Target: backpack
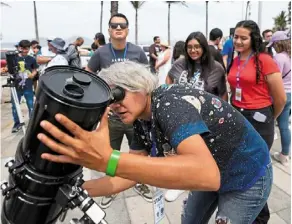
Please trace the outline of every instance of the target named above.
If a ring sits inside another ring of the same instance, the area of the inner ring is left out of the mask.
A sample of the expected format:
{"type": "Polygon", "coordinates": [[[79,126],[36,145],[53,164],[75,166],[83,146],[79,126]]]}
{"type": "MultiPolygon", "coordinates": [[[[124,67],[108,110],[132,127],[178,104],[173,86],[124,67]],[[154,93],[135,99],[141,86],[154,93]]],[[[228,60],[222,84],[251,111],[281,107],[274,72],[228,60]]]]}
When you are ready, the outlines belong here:
{"type": "Polygon", "coordinates": [[[72,61],[76,58],[70,59],[69,60],[68,51],[69,47],[73,45],[74,46],[77,53],[77,58],[80,58],[79,52],[77,46],[76,46],[73,44],[69,44],[67,48],[66,47],[65,51],[67,55],[67,58],[66,58],[68,61],[69,66],[73,65],[72,64],[72,61]]]}

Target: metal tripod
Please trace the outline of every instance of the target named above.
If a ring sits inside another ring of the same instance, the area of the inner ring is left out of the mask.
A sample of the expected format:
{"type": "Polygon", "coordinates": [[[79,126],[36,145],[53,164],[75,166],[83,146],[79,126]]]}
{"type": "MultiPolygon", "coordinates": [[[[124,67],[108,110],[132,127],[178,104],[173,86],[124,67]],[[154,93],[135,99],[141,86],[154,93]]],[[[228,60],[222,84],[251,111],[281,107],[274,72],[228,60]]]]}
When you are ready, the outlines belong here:
{"type": "MultiPolygon", "coordinates": [[[[20,125],[24,134],[26,133],[25,123],[24,120],[21,110],[20,105],[20,101],[19,103],[18,97],[15,86],[15,80],[13,76],[9,74],[9,77],[7,79],[7,84],[3,85],[2,84],[2,88],[9,87],[11,91],[11,95],[12,99],[14,102],[17,113],[17,117],[18,115],[20,125]]],[[[12,101],[11,103],[13,103],[12,101]]]]}

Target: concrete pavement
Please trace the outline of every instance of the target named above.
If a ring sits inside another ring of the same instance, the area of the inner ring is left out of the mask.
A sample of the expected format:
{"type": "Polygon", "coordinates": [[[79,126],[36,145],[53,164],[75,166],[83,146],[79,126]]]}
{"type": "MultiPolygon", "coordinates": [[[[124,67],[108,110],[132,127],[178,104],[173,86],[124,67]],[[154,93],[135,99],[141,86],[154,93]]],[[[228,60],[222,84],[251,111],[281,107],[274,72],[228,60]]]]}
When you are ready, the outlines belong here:
{"type": "MultiPolygon", "coordinates": [[[[109,224],[154,224],[153,208],[152,204],[147,202],[131,189],[119,194],[113,203],[106,211],[106,219],[109,224]]],[[[274,182],[271,195],[268,202],[271,212],[270,224],[291,224],[291,164],[287,168],[274,161],[273,160],[274,176],[274,182]]],[[[10,99],[9,89],[5,88],[3,91],[1,102],[1,180],[7,179],[8,175],[7,169],[3,167],[4,163],[9,157],[13,157],[15,153],[17,144],[23,135],[22,130],[16,134],[11,134],[11,129],[13,125],[11,111],[11,104],[3,104],[3,101],[10,99]]],[[[165,203],[166,208],[166,217],[162,223],[165,224],[176,224],[180,223],[180,216],[182,208],[182,201],[187,195],[186,191],[179,199],[171,203],[165,203]]],[[[66,224],[73,218],[82,218],[82,213],[76,209],[72,211],[69,211],[65,221],[66,224]]],[[[85,179],[100,177],[101,173],[93,172],[87,169],[84,169],[84,173],[85,179]]],[[[280,141],[279,139],[274,142],[272,152],[279,151],[280,149],[280,141]]],[[[25,103],[22,102],[21,107],[24,112],[25,117],[27,120],[27,111],[25,103]]],[[[123,151],[127,151],[127,142],[123,141],[123,151]]],[[[214,223],[214,216],[213,216],[209,223],[214,223]]],[[[100,200],[100,198],[95,198],[96,202],[100,200]]],[[[1,77],[1,79],[5,82],[5,78],[1,77]]]]}

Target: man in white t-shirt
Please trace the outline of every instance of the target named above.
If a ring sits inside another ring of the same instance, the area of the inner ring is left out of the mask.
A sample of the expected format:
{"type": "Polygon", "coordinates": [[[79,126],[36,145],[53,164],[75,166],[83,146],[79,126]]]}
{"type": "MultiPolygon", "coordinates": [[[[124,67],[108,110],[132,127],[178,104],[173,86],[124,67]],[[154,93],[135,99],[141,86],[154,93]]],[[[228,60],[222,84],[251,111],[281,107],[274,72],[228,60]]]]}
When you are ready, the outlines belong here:
{"type": "Polygon", "coordinates": [[[41,72],[41,76],[44,73],[47,68],[54,66],[63,65],[67,65],[68,67],[69,63],[68,62],[69,60],[64,48],[65,44],[65,41],[61,38],[56,38],[48,42],[48,46],[51,52],[55,54],[55,55],[44,67],[41,72]]]}
{"type": "Polygon", "coordinates": [[[66,53],[64,48],[65,44],[65,42],[63,39],[59,38],[55,38],[55,39],[48,43],[52,52],[56,54],[56,56],[52,58],[52,60],[48,63],[46,68],[53,66],[60,65],[68,65],[68,57],[66,53]]]}

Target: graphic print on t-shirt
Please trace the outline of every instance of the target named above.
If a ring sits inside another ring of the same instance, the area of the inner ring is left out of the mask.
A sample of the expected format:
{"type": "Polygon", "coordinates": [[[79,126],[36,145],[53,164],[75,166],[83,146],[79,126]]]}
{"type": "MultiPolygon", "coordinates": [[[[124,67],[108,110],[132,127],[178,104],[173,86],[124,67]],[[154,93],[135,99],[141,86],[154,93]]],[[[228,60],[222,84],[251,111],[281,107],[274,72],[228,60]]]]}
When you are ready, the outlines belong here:
{"type": "Polygon", "coordinates": [[[188,72],[186,70],[182,72],[178,80],[178,83],[181,84],[187,84],[196,89],[200,90],[204,90],[204,80],[202,80],[200,76],[201,76],[201,71],[199,69],[194,73],[193,77],[191,77],[188,81],[188,72]]]}
{"type": "Polygon", "coordinates": [[[111,62],[114,63],[118,62],[122,62],[129,61],[129,59],[127,58],[112,58],[111,62]]]}

